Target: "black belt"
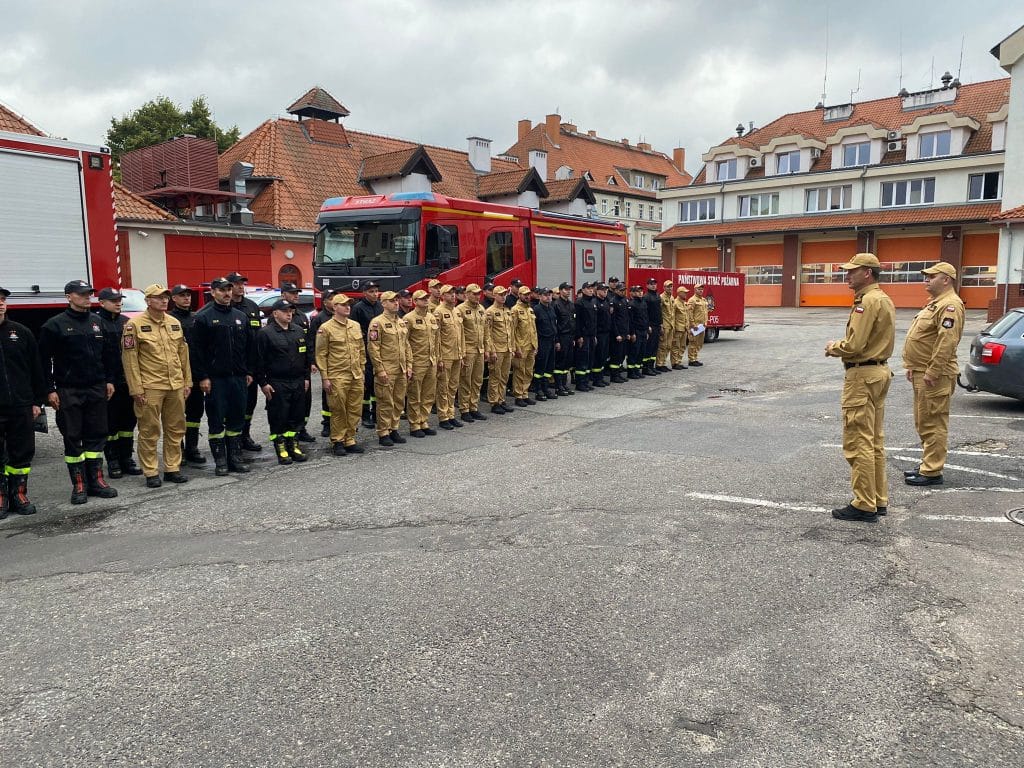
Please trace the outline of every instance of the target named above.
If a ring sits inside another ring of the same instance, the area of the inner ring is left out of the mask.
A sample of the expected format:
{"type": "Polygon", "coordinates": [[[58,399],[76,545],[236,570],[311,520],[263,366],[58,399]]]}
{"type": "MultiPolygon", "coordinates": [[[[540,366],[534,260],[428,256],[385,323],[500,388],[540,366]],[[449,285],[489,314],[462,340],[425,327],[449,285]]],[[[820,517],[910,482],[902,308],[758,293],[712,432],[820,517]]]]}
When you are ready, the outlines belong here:
{"type": "Polygon", "coordinates": [[[865,366],[878,366],[887,364],[887,360],[870,360],[866,361],[853,363],[844,363],[844,365],[847,370],[853,368],[865,366]]]}

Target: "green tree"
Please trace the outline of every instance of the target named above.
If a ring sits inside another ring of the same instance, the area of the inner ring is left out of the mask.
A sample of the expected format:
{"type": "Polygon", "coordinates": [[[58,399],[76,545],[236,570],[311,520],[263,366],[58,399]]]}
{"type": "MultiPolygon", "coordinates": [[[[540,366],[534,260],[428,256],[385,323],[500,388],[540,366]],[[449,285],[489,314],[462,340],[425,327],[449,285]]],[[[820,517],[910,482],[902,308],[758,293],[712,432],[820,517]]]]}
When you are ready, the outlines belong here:
{"type": "Polygon", "coordinates": [[[192,134],[202,138],[213,139],[217,141],[219,151],[223,151],[239,140],[239,130],[236,124],[226,131],[216,124],[204,96],[196,97],[187,111],[166,97],[161,96],[156,99],[147,102],[132,112],[119,119],[111,117],[111,125],[105,138],[115,160],[119,160],[124,153],[163,142],[181,134],[192,134]]]}

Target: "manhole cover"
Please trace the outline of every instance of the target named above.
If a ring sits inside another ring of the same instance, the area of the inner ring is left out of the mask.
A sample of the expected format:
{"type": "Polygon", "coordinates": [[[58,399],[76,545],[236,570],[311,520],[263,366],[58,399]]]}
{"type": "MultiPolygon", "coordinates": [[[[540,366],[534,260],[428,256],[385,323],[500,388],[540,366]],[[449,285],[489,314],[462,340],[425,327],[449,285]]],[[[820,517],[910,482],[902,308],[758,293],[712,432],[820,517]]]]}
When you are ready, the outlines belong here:
{"type": "Polygon", "coordinates": [[[996,452],[1006,450],[1009,444],[997,440],[987,439],[983,441],[962,443],[961,448],[984,452],[996,452]]]}
{"type": "Polygon", "coordinates": [[[1017,508],[1011,510],[1006,513],[1006,517],[1011,521],[1019,525],[1024,526],[1024,508],[1017,508]]]}

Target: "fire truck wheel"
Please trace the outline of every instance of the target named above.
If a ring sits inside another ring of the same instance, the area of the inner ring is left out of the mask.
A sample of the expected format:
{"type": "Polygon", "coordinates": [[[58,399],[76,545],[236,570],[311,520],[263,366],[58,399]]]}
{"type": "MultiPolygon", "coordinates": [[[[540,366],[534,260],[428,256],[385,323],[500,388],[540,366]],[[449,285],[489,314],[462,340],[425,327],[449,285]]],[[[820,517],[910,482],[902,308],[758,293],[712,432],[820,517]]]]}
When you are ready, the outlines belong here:
{"type": "Polygon", "coordinates": [[[720,328],[714,327],[712,328],[706,328],[705,335],[704,343],[713,343],[717,341],[719,337],[720,328]]]}

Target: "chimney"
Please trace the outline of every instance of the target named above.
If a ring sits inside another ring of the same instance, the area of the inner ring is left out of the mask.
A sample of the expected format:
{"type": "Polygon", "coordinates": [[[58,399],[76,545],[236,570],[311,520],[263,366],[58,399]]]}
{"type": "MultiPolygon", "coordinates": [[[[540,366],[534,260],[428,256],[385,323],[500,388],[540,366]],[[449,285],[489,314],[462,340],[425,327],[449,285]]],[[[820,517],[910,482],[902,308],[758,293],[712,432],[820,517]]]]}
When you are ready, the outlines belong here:
{"type": "Polygon", "coordinates": [[[523,140],[532,128],[532,122],[528,119],[523,119],[518,121],[518,140],[523,140]]]}
{"type": "Polygon", "coordinates": [[[685,165],[685,149],[681,147],[673,148],[673,164],[677,167],[680,172],[684,173],[686,172],[685,165]]]}
{"type": "Polygon", "coordinates": [[[565,123],[563,126],[566,130],[575,133],[577,132],[577,125],[570,123],[565,123]]]}
{"type": "Polygon", "coordinates": [[[651,151],[651,144],[644,142],[640,142],[637,144],[637,148],[643,151],[651,151]]]}
{"type": "Polygon", "coordinates": [[[590,137],[595,137],[597,136],[596,131],[597,130],[588,130],[586,134],[590,137]]]}
{"type": "MultiPolygon", "coordinates": [[[[246,194],[246,180],[251,177],[254,171],[254,164],[243,162],[236,162],[232,167],[229,174],[229,191],[239,194],[246,194]]],[[[232,211],[230,215],[230,223],[240,225],[248,226],[253,224],[253,213],[248,207],[248,200],[244,198],[235,198],[232,204],[232,211]]]]}
{"type": "Polygon", "coordinates": [[[621,143],[625,146],[630,146],[630,142],[628,138],[623,138],[622,140],[621,138],[621,143]]]}
{"type": "Polygon", "coordinates": [[[547,181],[547,155],[546,151],[540,150],[530,150],[528,154],[528,161],[529,167],[536,169],[542,180],[547,181]]]}
{"type": "Polygon", "coordinates": [[[561,121],[561,117],[556,113],[545,116],[545,131],[554,142],[558,138],[561,121]]]}
{"type": "Polygon", "coordinates": [[[468,145],[468,159],[471,166],[477,173],[491,173],[491,156],[490,152],[491,140],[485,138],[475,137],[467,137],[468,145]]]}

